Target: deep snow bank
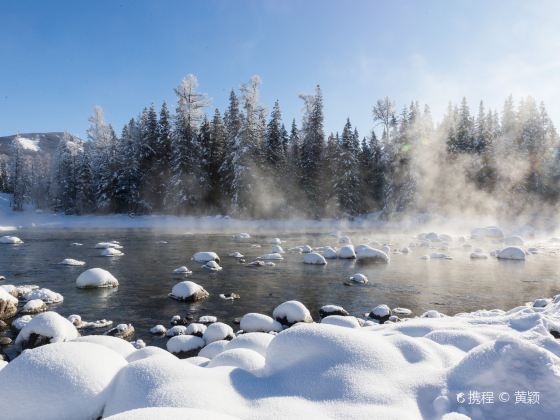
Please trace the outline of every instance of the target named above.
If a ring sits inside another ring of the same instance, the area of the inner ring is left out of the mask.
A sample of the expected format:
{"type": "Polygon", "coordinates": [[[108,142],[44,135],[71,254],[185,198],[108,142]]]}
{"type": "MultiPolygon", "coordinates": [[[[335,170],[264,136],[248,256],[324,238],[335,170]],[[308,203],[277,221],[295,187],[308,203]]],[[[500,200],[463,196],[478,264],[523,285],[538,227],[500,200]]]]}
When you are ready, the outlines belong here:
{"type": "Polygon", "coordinates": [[[175,412],[178,417],[205,416],[204,412],[169,409],[179,407],[210,411],[207,418],[227,415],[245,419],[261,419],[274,414],[276,418],[378,418],[391,419],[440,418],[447,413],[460,412],[472,418],[555,418],[560,411],[560,402],[556,395],[560,385],[560,344],[550,332],[560,330],[560,299],[556,298],[535,306],[530,304],[507,311],[481,311],[449,317],[411,319],[406,321],[358,328],[311,323],[296,324],[275,336],[259,333],[243,335],[229,342],[218,341],[211,362],[199,357],[190,362],[165,355],[161,351],[131,350],[128,365],[110,342],[107,348],[98,344],[69,342],[47,345],[24,353],[0,371],[0,405],[6,418],[93,418],[103,406],[103,416],[118,415],[127,418],[137,415],[165,418],[175,412]],[[47,400],[53,412],[44,412],[47,400]],[[506,394],[511,398],[507,401],[498,400],[506,394]],[[144,352],[137,358],[131,356],[136,352],[144,352]],[[31,391],[33,400],[26,400],[31,391]],[[155,407],[147,410],[125,412],[155,407]]]}

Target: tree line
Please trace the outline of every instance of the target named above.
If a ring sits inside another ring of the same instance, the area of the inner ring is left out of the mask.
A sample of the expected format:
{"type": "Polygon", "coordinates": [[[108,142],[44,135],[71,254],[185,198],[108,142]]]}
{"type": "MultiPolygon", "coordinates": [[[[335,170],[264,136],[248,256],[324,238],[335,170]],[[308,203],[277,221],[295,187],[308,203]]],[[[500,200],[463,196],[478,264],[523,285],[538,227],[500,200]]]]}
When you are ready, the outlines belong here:
{"type": "Polygon", "coordinates": [[[429,107],[414,101],[397,112],[394,101],[387,97],[377,100],[372,109],[372,130],[362,137],[348,118],[340,132],[325,135],[322,92],[318,85],[310,95],[300,95],[303,105],[301,121],[285,125],[279,103],[275,102],[269,114],[259,99],[260,78],[254,76],[238,90],[231,91],[227,108],[223,113],[217,109],[209,113],[210,102],[206,94],[199,92],[197,77],[188,74],[175,89],[176,101],[173,113],[164,101],[159,110],[152,104],[125,125],[119,134],[105,121],[101,107],[96,107],[90,118],[86,141],[80,143],[67,134],[60,143],[52,161],[26,153],[17,137],[13,140],[11,160],[0,162],[0,191],[12,193],[12,208],[20,211],[26,202],[67,214],[107,213],[201,215],[226,214],[238,217],[351,217],[376,212],[387,216],[413,211],[439,211],[452,197],[435,191],[453,191],[451,183],[467,186],[471,195],[481,193],[500,200],[512,214],[530,202],[556,203],[560,197],[560,144],[557,132],[543,105],[528,97],[515,104],[511,97],[507,98],[501,111],[487,110],[481,101],[476,116],[472,114],[465,98],[457,105],[450,104],[440,123],[434,125],[429,107]]]}

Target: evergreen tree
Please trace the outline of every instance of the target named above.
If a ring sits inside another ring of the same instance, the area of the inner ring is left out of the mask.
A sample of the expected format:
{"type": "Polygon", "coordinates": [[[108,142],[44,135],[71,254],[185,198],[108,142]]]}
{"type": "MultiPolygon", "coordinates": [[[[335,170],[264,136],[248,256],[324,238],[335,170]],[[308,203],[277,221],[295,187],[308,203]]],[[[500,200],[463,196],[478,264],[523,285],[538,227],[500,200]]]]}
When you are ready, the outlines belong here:
{"type": "Polygon", "coordinates": [[[348,118],[344,127],[340,141],[338,165],[338,177],[336,183],[336,189],[339,206],[342,213],[353,216],[358,214],[360,209],[360,185],[358,156],[359,154],[358,133],[352,131],[352,126],[348,118]]]}
{"type": "Polygon", "coordinates": [[[95,203],[96,205],[95,196],[93,174],[90,157],[91,153],[91,149],[90,144],[85,144],[82,152],[77,159],[76,180],[76,210],[77,214],[85,214],[93,212],[96,210],[95,203]]]}

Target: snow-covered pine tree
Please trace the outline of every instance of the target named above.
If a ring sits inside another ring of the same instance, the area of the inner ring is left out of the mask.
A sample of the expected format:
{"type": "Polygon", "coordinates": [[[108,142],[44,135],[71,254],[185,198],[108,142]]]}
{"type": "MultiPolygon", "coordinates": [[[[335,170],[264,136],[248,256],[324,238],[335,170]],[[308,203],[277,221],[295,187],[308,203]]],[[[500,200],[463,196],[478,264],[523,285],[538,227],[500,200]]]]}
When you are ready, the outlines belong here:
{"type": "Polygon", "coordinates": [[[65,132],[57,147],[52,175],[53,181],[53,187],[51,191],[51,195],[52,207],[55,211],[67,214],[73,214],[77,212],[77,204],[76,200],[77,186],[77,160],[78,148],[71,140],[69,135],[65,132]]]}
{"type": "Polygon", "coordinates": [[[301,185],[307,201],[309,215],[316,218],[321,218],[323,211],[323,206],[320,174],[323,155],[324,143],[323,120],[323,103],[321,90],[318,84],[313,95],[299,95],[304,102],[304,112],[301,129],[301,164],[302,172],[301,185]]]}
{"type": "Polygon", "coordinates": [[[96,211],[96,206],[93,173],[91,165],[91,159],[90,157],[92,148],[90,143],[86,143],[82,151],[77,158],[76,183],[76,210],[77,214],[84,214],[91,213],[96,211]]]}
{"type": "Polygon", "coordinates": [[[218,109],[215,109],[214,115],[212,121],[208,121],[205,119],[200,129],[200,135],[205,176],[208,181],[208,186],[204,194],[204,201],[207,208],[214,211],[223,209],[223,198],[221,180],[220,168],[224,160],[226,134],[224,124],[218,109]]]}
{"type": "Polygon", "coordinates": [[[116,193],[117,211],[133,214],[139,211],[141,212],[145,210],[145,204],[141,197],[142,173],[140,167],[140,154],[139,150],[144,139],[141,128],[135,119],[131,119],[128,124],[123,127],[122,133],[119,142],[119,152],[117,158],[117,180],[116,193]]]}
{"type": "Polygon", "coordinates": [[[157,179],[158,169],[156,165],[158,141],[158,120],[154,105],[152,103],[151,106],[143,111],[140,120],[140,141],[137,147],[137,158],[140,177],[139,183],[140,195],[137,212],[153,211],[156,206],[156,201],[155,197],[159,189],[159,184],[157,179]]]}
{"type": "Polygon", "coordinates": [[[20,141],[19,135],[16,135],[12,141],[11,146],[11,150],[12,162],[10,170],[10,189],[12,192],[12,199],[11,206],[14,211],[22,211],[25,203],[28,201],[29,197],[30,184],[29,175],[29,169],[28,160],[26,159],[24,149],[20,141]]]}
{"type": "Polygon", "coordinates": [[[233,199],[234,164],[235,150],[235,146],[241,133],[242,121],[242,115],[239,106],[239,101],[234,91],[232,90],[229,97],[229,105],[224,115],[225,141],[223,160],[220,166],[220,176],[223,194],[223,202],[227,204],[226,210],[229,210],[233,199]]]}
{"type": "Polygon", "coordinates": [[[359,147],[358,143],[357,134],[353,132],[351,123],[349,117],[343,129],[340,141],[338,163],[338,172],[335,185],[340,212],[345,215],[353,216],[359,214],[360,198],[360,182],[358,158],[359,147]]]}
{"type": "Polygon", "coordinates": [[[276,100],[272,110],[266,131],[265,154],[265,161],[273,177],[276,177],[284,164],[285,156],[284,141],[282,129],[282,118],[278,100],[276,100]]]}
{"type": "Polygon", "coordinates": [[[199,206],[201,202],[203,193],[207,187],[207,181],[203,176],[201,165],[201,155],[200,144],[198,140],[198,128],[204,116],[204,108],[210,104],[206,94],[197,92],[198,80],[194,75],[189,73],[175,90],[177,97],[177,105],[174,128],[172,138],[171,183],[166,199],[166,207],[178,214],[196,213],[200,211],[199,206]]]}
{"type": "Polygon", "coordinates": [[[155,150],[154,163],[155,173],[154,173],[156,189],[153,192],[153,211],[162,211],[164,207],[165,192],[170,178],[170,171],[172,147],[171,142],[172,135],[171,122],[169,111],[166,102],[163,102],[159,116],[157,134],[157,142],[155,150]]]}

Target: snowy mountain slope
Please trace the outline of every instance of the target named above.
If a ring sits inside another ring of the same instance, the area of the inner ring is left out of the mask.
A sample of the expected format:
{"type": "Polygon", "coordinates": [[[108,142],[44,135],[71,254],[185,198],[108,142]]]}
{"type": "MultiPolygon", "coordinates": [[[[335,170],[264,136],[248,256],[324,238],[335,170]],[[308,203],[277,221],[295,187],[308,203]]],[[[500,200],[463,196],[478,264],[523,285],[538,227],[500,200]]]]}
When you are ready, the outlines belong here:
{"type": "MultiPolygon", "coordinates": [[[[64,134],[63,132],[52,132],[48,133],[23,133],[19,134],[19,141],[22,146],[24,151],[31,154],[39,153],[49,155],[54,154],[60,142],[63,138],[64,134]]],[[[4,155],[11,156],[12,151],[11,150],[12,142],[16,135],[6,136],[0,137],[0,155],[4,155]]],[[[81,145],[82,140],[75,136],[69,135],[72,141],[81,145]]]]}

